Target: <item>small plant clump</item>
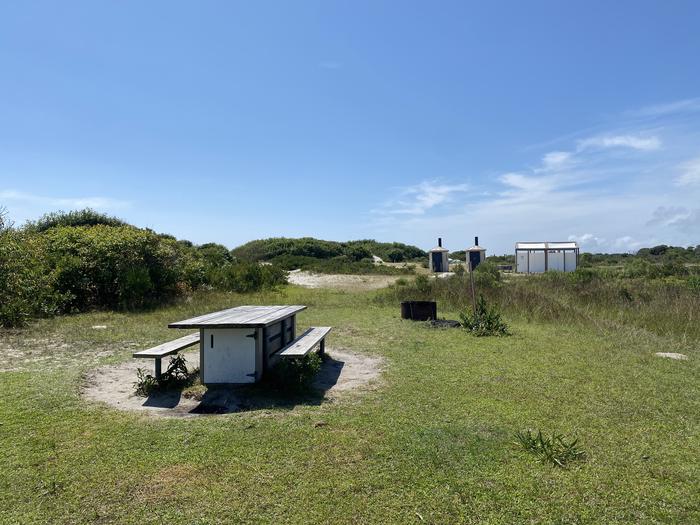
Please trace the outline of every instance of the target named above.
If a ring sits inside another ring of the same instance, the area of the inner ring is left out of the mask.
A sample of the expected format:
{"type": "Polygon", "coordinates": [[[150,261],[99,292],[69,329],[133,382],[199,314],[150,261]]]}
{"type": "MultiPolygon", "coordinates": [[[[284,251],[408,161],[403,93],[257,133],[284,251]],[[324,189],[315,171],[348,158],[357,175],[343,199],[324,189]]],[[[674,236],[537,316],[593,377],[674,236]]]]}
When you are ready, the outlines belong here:
{"type": "Polygon", "coordinates": [[[501,315],[496,306],[489,307],[486,302],[482,294],[480,295],[476,305],[476,309],[471,312],[467,309],[460,313],[463,328],[474,335],[479,337],[484,336],[502,336],[509,335],[508,325],[502,319],[501,315]]]}
{"type": "Polygon", "coordinates": [[[556,467],[565,468],[569,462],[579,460],[584,460],[587,454],[582,449],[578,448],[578,439],[568,440],[562,435],[554,433],[550,436],[546,436],[539,430],[535,433],[529,429],[525,431],[516,432],[517,443],[526,451],[531,453],[538,457],[539,461],[543,463],[548,463],[556,467]]]}
{"type": "Polygon", "coordinates": [[[281,360],[271,371],[271,380],[274,385],[282,390],[294,392],[300,392],[306,390],[310,387],[311,382],[321,368],[322,360],[321,356],[316,353],[311,353],[299,358],[281,360]]]}
{"type": "Polygon", "coordinates": [[[171,357],[169,365],[166,371],[161,374],[160,378],[156,378],[152,375],[146,373],[141,367],[137,371],[137,381],[134,383],[136,394],[142,397],[146,397],[156,390],[181,387],[187,386],[191,383],[198,373],[198,368],[192,371],[188,371],[185,357],[179,355],[171,357]]]}

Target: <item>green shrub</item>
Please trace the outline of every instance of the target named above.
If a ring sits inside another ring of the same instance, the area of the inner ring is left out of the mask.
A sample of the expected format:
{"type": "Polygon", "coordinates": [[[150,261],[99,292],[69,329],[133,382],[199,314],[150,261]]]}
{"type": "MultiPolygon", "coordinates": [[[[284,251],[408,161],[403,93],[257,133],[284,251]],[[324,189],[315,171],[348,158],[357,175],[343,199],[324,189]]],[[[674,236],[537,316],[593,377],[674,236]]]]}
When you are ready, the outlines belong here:
{"type": "Polygon", "coordinates": [[[197,247],[197,252],[206,268],[221,266],[233,261],[230,251],[223,245],[215,243],[207,243],[197,247]]]}
{"type": "Polygon", "coordinates": [[[300,358],[283,359],[271,369],[269,379],[273,385],[285,391],[300,392],[309,389],[314,378],[321,369],[322,359],[318,353],[312,352],[300,358]]]}
{"type": "Polygon", "coordinates": [[[155,305],[175,296],[178,291],[178,283],[182,281],[182,248],[174,241],[162,238],[152,232],[128,226],[116,226],[98,225],[76,227],[56,226],[40,234],[46,244],[49,267],[56,275],[56,290],[67,298],[61,309],[65,311],[79,311],[96,307],[121,308],[137,308],[155,305]]]}
{"type": "Polygon", "coordinates": [[[339,274],[370,274],[393,275],[401,275],[413,273],[413,269],[409,268],[396,268],[384,265],[377,265],[367,258],[359,261],[355,261],[344,255],[339,256],[328,259],[319,259],[311,257],[287,255],[282,255],[272,259],[272,263],[287,270],[301,269],[307,271],[322,273],[339,274]]]}
{"type": "Polygon", "coordinates": [[[488,307],[482,294],[480,295],[476,305],[476,309],[474,312],[467,309],[460,313],[460,318],[464,329],[476,336],[500,336],[509,335],[507,324],[502,319],[499,310],[494,306],[488,307]]]}
{"type": "Polygon", "coordinates": [[[415,279],[414,284],[416,289],[418,293],[421,297],[431,293],[431,289],[432,291],[431,280],[425,275],[418,275],[415,279]]]}
{"type": "Polygon", "coordinates": [[[126,226],[127,224],[120,219],[103,214],[89,208],[86,209],[66,212],[62,211],[54,212],[46,214],[38,220],[34,222],[29,222],[25,227],[26,229],[41,232],[45,231],[51,228],[62,226],[93,226],[97,225],[118,226],[126,226]]]}
{"type": "Polygon", "coordinates": [[[141,368],[137,369],[137,380],[134,384],[136,395],[143,397],[147,397],[152,393],[159,390],[182,388],[189,386],[198,378],[199,369],[188,370],[185,357],[180,355],[176,355],[171,357],[168,368],[161,375],[158,379],[147,373],[141,368]]]}
{"type": "Polygon", "coordinates": [[[286,284],[287,280],[286,272],[280,267],[276,265],[241,262],[234,262],[210,269],[207,275],[207,281],[216,288],[224,290],[242,293],[246,293],[266,289],[270,289],[280,285],[286,284]]]}
{"type": "Polygon", "coordinates": [[[700,275],[693,275],[688,278],[687,283],[688,288],[694,292],[700,293],[700,275]]]}
{"type": "Polygon", "coordinates": [[[365,246],[359,245],[357,246],[351,246],[347,248],[345,254],[350,260],[355,261],[360,261],[366,259],[372,259],[372,253],[365,246]]]}
{"type": "Polygon", "coordinates": [[[279,257],[293,256],[310,257],[316,259],[328,259],[345,255],[351,260],[358,261],[375,255],[385,260],[392,260],[388,254],[392,253],[394,257],[400,257],[404,260],[409,260],[427,255],[424,251],[416,247],[399,243],[381,243],[374,240],[361,240],[345,242],[326,241],[307,237],[308,238],[276,238],[262,239],[249,242],[232,250],[231,254],[238,259],[246,261],[271,261],[279,257]]]}
{"type": "Polygon", "coordinates": [[[396,263],[401,262],[405,260],[405,255],[404,251],[396,248],[392,248],[387,252],[386,257],[389,262],[396,263]]]}
{"type": "Polygon", "coordinates": [[[501,274],[496,265],[491,262],[482,262],[474,271],[475,284],[480,287],[492,287],[497,285],[501,280],[501,274]]]}
{"type": "Polygon", "coordinates": [[[48,268],[47,255],[45,244],[38,236],[11,229],[1,229],[0,234],[0,325],[8,327],[24,325],[30,318],[52,315],[58,311],[65,299],[65,295],[55,289],[56,274],[48,268]]]}

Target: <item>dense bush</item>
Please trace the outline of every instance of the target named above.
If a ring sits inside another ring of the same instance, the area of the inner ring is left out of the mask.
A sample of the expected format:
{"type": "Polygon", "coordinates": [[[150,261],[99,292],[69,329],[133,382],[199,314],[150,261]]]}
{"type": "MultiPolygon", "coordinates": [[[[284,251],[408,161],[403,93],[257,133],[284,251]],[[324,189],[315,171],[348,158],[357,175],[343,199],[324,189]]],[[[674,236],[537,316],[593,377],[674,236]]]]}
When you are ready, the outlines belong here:
{"type": "Polygon", "coordinates": [[[89,208],[85,209],[67,212],[55,212],[44,215],[38,220],[34,222],[29,222],[25,227],[26,230],[32,230],[40,232],[59,226],[93,226],[97,225],[118,226],[126,226],[127,224],[120,219],[103,214],[89,208]]]}
{"type": "Polygon", "coordinates": [[[322,359],[318,353],[312,352],[300,358],[287,359],[283,359],[271,369],[270,373],[267,379],[271,384],[284,391],[299,392],[309,389],[314,378],[321,369],[322,359]]]}
{"type": "Polygon", "coordinates": [[[271,238],[252,241],[232,250],[232,255],[238,259],[251,262],[262,261],[268,261],[281,256],[299,256],[326,259],[344,254],[344,249],[341,243],[308,238],[293,239],[289,238],[271,238]]]}
{"type": "Polygon", "coordinates": [[[287,270],[293,270],[298,269],[320,273],[339,274],[376,274],[389,275],[410,274],[415,271],[411,268],[396,268],[384,265],[377,265],[368,259],[357,261],[352,260],[344,255],[339,256],[328,259],[320,259],[304,256],[281,255],[272,259],[272,263],[287,270]]]}
{"type": "Polygon", "coordinates": [[[207,280],[214,287],[219,289],[243,293],[251,292],[263,289],[271,288],[287,283],[286,272],[278,266],[256,264],[258,263],[237,262],[235,263],[228,263],[221,266],[211,268],[208,272],[207,280]]]}
{"type": "Polygon", "coordinates": [[[480,286],[490,286],[488,287],[496,286],[501,280],[501,274],[494,262],[482,262],[474,271],[474,276],[476,284],[480,286]]]}
{"type": "Polygon", "coordinates": [[[66,312],[76,312],[94,308],[131,309],[155,306],[198,287],[207,286],[238,292],[249,292],[272,287],[287,281],[285,272],[277,267],[235,261],[226,247],[216,244],[208,244],[197,247],[186,241],[178,241],[174,237],[127,225],[122,221],[87,210],[76,212],[51,214],[18,230],[7,224],[0,209],[0,326],[19,326],[31,318],[66,312]]]}
{"type": "Polygon", "coordinates": [[[55,288],[55,272],[49,271],[44,242],[41,238],[11,229],[1,229],[0,234],[0,326],[15,326],[23,324],[32,317],[52,315],[58,311],[63,301],[63,297],[55,288]]]}
{"type": "Polygon", "coordinates": [[[44,231],[41,236],[46,248],[49,270],[55,274],[55,289],[64,296],[62,310],[75,311],[96,307],[121,308],[137,308],[157,304],[176,295],[178,291],[178,284],[184,281],[182,261],[186,256],[176,242],[158,236],[152,232],[128,226],[117,226],[98,225],[77,227],[59,226],[44,231]]]}
{"type": "Polygon", "coordinates": [[[252,241],[234,249],[231,254],[238,259],[246,261],[271,261],[283,258],[290,260],[294,257],[305,257],[323,260],[344,256],[353,261],[360,261],[364,259],[370,259],[373,254],[385,260],[395,262],[414,259],[428,256],[425,252],[417,247],[398,243],[382,243],[372,240],[361,240],[345,242],[328,241],[311,238],[271,238],[252,241]]]}

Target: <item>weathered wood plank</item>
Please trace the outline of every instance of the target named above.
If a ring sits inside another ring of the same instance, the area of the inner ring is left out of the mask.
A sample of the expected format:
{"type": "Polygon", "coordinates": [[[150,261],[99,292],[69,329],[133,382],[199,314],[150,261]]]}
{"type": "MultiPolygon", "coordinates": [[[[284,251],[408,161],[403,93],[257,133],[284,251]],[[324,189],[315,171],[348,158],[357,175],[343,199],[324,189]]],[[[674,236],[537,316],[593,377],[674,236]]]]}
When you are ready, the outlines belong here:
{"type": "Polygon", "coordinates": [[[302,357],[310,352],[317,344],[321,343],[331,330],[331,327],[312,327],[300,336],[278,352],[279,357],[287,358],[294,357],[302,357]]]}
{"type": "Polygon", "coordinates": [[[176,353],[183,349],[190,347],[199,342],[200,338],[199,332],[197,332],[162,344],[152,348],[134,353],[132,354],[134,358],[159,358],[171,354],[176,353]]]}
{"type": "Polygon", "coordinates": [[[291,306],[243,306],[208,314],[169,324],[169,328],[189,328],[212,327],[230,328],[243,327],[263,327],[295,314],[300,311],[304,310],[307,306],[299,305],[293,305],[291,306]]]}
{"type": "MultiPolygon", "coordinates": [[[[281,307],[274,311],[268,312],[250,321],[252,322],[268,324],[279,321],[283,319],[300,311],[300,307],[295,305],[293,306],[289,306],[281,307]]],[[[301,309],[306,308],[302,307],[301,309]]]]}
{"type": "Polygon", "coordinates": [[[231,316],[243,316],[247,313],[261,307],[249,306],[240,306],[199,316],[176,323],[172,323],[170,324],[197,323],[214,323],[221,319],[231,316]]]}

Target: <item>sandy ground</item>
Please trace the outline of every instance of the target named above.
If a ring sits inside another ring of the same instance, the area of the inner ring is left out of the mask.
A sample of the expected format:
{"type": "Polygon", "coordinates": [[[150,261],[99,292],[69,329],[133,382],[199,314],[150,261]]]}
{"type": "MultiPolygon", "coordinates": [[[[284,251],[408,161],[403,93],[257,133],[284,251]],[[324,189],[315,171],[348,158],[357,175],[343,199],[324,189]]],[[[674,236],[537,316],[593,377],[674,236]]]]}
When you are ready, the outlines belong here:
{"type": "Polygon", "coordinates": [[[353,290],[371,290],[383,288],[395,282],[400,276],[374,275],[355,275],[333,274],[321,274],[298,270],[289,271],[288,277],[289,283],[308,288],[329,288],[353,290]]]}
{"type": "MultiPolygon", "coordinates": [[[[262,410],[280,406],[291,408],[297,404],[317,405],[324,401],[335,400],[351,393],[372,388],[381,373],[383,362],[382,358],[353,353],[347,350],[326,348],[327,357],[324,361],[321,370],[314,381],[313,386],[318,395],[294,400],[270,399],[249,386],[210,387],[200,400],[184,397],[176,390],[152,395],[147,398],[134,395],[134,384],[138,368],[145,368],[152,374],[150,360],[131,360],[118,365],[106,366],[97,369],[86,377],[82,394],[86,400],[104,403],[120,410],[139,411],[147,415],[173,417],[192,417],[204,414],[240,412],[254,410],[262,410]]],[[[183,354],[190,369],[199,367],[199,356],[197,351],[183,354]]]]}

